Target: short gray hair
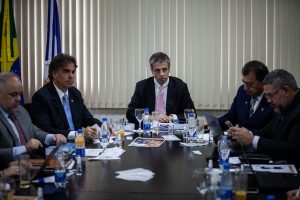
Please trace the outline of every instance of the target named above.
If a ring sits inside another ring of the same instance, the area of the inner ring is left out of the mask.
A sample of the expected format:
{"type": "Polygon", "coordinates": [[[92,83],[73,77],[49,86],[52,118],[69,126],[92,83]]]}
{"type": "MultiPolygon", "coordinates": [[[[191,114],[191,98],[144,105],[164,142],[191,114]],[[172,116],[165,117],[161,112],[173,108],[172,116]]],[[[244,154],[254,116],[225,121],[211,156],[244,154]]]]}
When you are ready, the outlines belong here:
{"type": "Polygon", "coordinates": [[[287,86],[294,90],[295,92],[298,88],[297,83],[293,75],[289,72],[283,69],[277,69],[272,71],[268,74],[267,74],[263,81],[263,85],[271,84],[274,88],[278,89],[284,87],[282,86],[287,86]]]}
{"type": "Polygon", "coordinates": [[[21,82],[19,75],[15,73],[11,72],[1,72],[0,75],[0,90],[2,90],[6,84],[6,82],[9,78],[14,77],[18,78],[21,82]]]}

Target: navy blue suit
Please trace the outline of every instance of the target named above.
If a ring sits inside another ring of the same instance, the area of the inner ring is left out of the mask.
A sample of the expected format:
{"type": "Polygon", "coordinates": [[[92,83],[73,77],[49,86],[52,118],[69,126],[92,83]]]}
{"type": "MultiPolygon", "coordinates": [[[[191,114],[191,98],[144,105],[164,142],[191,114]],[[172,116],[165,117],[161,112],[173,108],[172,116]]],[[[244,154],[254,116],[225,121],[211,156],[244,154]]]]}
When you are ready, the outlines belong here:
{"type": "MultiPolygon", "coordinates": [[[[180,120],[186,119],[184,117],[184,109],[189,108],[195,109],[194,105],[192,100],[186,83],[184,83],[181,79],[174,77],[169,76],[169,80],[166,104],[166,115],[176,114],[180,120]]],[[[138,123],[135,117],[135,108],[149,108],[149,112],[155,111],[155,105],[156,101],[155,88],[154,77],[151,77],[144,80],[138,82],[136,85],[135,91],[128,106],[128,109],[126,115],[128,121],[136,124],[137,127],[138,123]]]]}
{"type": "MultiPolygon", "coordinates": [[[[70,131],[69,126],[65,112],[62,104],[58,94],[53,83],[48,83],[40,89],[34,94],[32,98],[31,113],[31,117],[34,124],[43,130],[49,132],[56,134],[58,133],[63,134],[67,136],[70,131]]],[[[77,130],[87,126],[91,126],[97,123],[101,125],[100,121],[94,118],[87,109],[85,105],[83,99],[79,90],[74,87],[70,87],[68,90],[70,107],[72,114],[73,121],[75,129],[77,130]]]]}
{"type": "Polygon", "coordinates": [[[273,108],[271,107],[267,101],[267,99],[263,96],[258,107],[252,116],[249,119],[249,114],[251,97],[244,89],[244,85],[240,86],[229,111],[223,116],[219,118],[218,119],[220,124],[222,128],[222,130],[225,130],[229,128],[225,125],[225,121],[228,120],[234,125],[238,124],[239,127],[244,127],[250,130],[255,130],[260,129],[267,125],[270,121],[272,117],[273,112],[273,108]]]}

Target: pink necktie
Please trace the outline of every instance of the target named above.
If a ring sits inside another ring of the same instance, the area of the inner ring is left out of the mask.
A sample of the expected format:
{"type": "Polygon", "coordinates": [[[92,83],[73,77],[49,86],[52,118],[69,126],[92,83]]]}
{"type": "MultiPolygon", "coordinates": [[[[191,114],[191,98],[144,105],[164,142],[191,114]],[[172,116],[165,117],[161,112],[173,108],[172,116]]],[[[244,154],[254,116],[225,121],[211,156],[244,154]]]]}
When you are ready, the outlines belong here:
{"type": "Polygon", "coordinates": [[[157,112],[161,114],[165,114],[164,109],[164,104],[163,97],[164,95],[163,90],[163,86],[160,86],[157,98],[157,112]]]}

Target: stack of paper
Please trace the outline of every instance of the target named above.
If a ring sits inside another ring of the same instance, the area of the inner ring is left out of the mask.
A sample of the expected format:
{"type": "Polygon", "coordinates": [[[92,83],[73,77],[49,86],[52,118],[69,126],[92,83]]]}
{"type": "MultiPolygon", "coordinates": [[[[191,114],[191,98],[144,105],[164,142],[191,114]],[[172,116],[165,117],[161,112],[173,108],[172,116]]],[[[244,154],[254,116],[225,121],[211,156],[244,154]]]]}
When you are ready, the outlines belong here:
{"type": "Polygon", "coordinates": [[[111,160],[120,159],[120,157],[125,151],[124,149],[116,147],[112,147],[114,148],[109,148],[105,149],[105,151],[99,156],[91,158],[88,159],[90,160],[111,160]]]}
{"type": "Polygon", "coordinates": [[[118,174],[116,177],[117,178],[125,180],[134,181],[140,181],[144,182],[149,180],[153,178],[155,174],[151,171],[146,169],[140,168],[136,168],[134,169],[119,171],[115,172],[118,174]]]}

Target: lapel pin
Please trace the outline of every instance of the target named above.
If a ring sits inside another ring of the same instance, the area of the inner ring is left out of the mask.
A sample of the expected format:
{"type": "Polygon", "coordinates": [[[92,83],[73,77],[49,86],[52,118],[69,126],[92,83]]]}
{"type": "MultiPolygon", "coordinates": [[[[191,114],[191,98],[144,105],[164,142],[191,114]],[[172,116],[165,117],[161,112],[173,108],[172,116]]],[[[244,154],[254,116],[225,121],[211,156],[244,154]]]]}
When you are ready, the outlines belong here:
{"type": "Polygon", "coordinates": [[[74,102],[72,98],[71,100],[72,104],[74,102]]]}
{"type": "Polygon", "coordinates": [[[261,108],[261,111],[264,111],[264,108],[261,108]]]}

